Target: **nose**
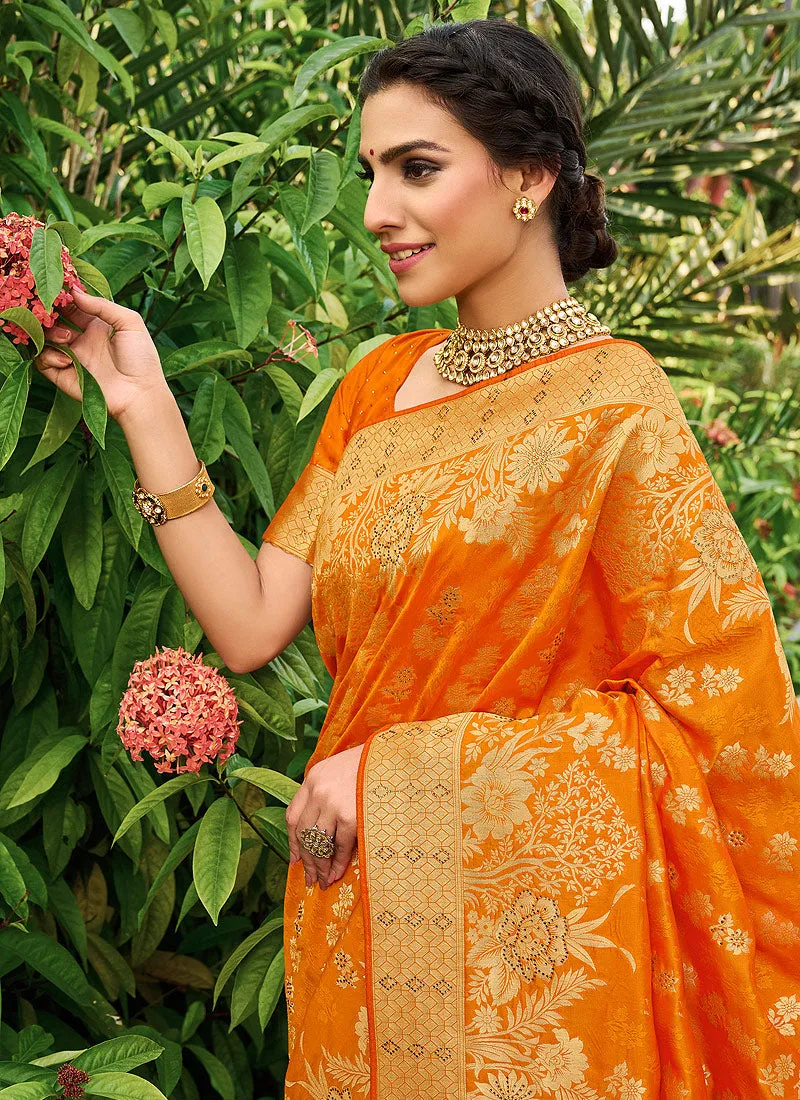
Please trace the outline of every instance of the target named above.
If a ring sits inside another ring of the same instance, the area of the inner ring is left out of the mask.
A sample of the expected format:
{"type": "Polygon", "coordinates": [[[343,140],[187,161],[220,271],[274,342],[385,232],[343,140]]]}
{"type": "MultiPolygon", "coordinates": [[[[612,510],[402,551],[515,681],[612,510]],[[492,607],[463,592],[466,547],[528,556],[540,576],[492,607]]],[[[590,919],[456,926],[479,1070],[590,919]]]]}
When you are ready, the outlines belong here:
{"type": "Polygon", "coordinates": [[[363,220],[365,228],[377,237],[381,236],[387,228],[396,229],[405,223],[398,202],[392,198],[392,189],[385,187],[381,190],[377,189],[376,181],[373,181],[367,199],[364,211],[363,220]]]}

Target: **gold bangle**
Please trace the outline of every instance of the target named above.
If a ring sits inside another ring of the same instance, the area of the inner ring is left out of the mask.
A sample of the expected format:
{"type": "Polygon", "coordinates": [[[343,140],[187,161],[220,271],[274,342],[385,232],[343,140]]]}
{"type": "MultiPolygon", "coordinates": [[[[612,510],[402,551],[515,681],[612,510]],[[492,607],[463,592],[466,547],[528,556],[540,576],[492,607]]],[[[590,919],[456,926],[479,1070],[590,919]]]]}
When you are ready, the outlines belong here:
{"type": "Polygon", "coordinates": [[[201,507],[213,497],[215,488],[207,473],[205,465],[201,461],[199,473],[187,484],[167,493],[155,494],[142,488],[137,477],[132,492],[132,497],[134,505],[147,522],[154,526],[161,525],[169,520],[191,513],[201,507]]]}

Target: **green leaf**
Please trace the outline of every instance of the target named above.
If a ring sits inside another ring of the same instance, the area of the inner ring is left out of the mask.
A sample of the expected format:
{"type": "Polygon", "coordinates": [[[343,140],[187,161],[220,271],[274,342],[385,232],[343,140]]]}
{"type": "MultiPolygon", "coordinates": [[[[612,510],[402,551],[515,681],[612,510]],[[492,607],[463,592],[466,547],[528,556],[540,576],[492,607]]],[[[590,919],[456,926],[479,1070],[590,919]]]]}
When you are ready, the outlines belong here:
{"type": "Polygon", "coordinates": [[[276,929],[283,926],[283,919],[279,917],[267,921],[258,929],[252,933],[234,949],[221,968],[214,990],[212,1002],[212,1007],[216,1006],[217,999],[235,970],[250,951],[261,943],[263,939],[276,929]]]}
{"type": "Polygon", "coordinates": [[[231,997],[229,1031],[232,1030],[257,1009],[259,990],[266,976],[270,965],[280,945],[274,941],[263,943],[249,954],[245,961],[238,968],[231,997]]]}
{"type": "MultiPolygon", "coordinates": [[[[55,917],[60,927],[64,930],[79,954],[85,970],[87,962],[87,933],[83,915],[74,894],[63,878],[59,878],[48,885],[48,908],[55,917]]],[[[55,852],[55,861],[51,860],[50,837],[45,838],[48,857],[48,863],[51,867],[55,865],[60,867],[61,852],[55,852]]],[[[59,840],[71,841],[72,837],[62,835],[59,840]]],[[[61,804],[65,808],[69,801],[63,800],[61,804]]],[[[65,821],[66,828],[70,829],[70,823],[65,821]]],[[[68,860],[70,854],[67,853],[64,863],[68,860]]],[[[67,815],[61,815],[63,820],[67,815]]]]}
{"type": "Polygon", "coordinates": [[[338,199],[340,179],[339,157],[327,149],[313,150],[311,156],[309,180],[306,207],[300,231],[304,236],[312,226],[318,224],[334,207],[338,199]]]}
{"type": "Polygon", "coordinates": [[[108,437],[106,448],[97,451],[113,501],[115,515],[120,526],[133,549],[137,550],[145,521],[133,504],[131,494],[135,478],[135,474],[126,449],[112,436],[108,437]]]}
{"type": "MultiPolygon", "coordinates": [[[[89,751],[90,773],[101,814],[109,829],[115,834],[122,820],[133,807],[134,799],[130,789],[114,766],[104,769],[99,753],[89,751]]],[[[141,824],[137,820],[120,841],[120,846],[137,867],[141,858],[143,841],[141,824]]]]}
{"type": "Polygon", "coordinates": [[[81,1086],[87,1094],[102,1097],[108,1100],[167,1100],[163,1093],[153,1084],[145,1079],[132,1074],[113,1072],[105,1072],[92,1075],[89,1081],[81,1086]]]}
{"type": "Polygon", "coordinates": [[[288,863],[290,856],[285,811],[282,807],[265,807],[251,815],[258,820],[269,843],[288,863]]]}
{"type": "Polygon", "coordinates": [[[146,186],[142,196],[142,205],[149,214],[153,210],[166,206],[171,199],[183,197],[184,185],[179,183],[168,181],[160,181],[146,186]]]}
{"type": "Polygon", "coordinates": [[[231,683],[242,710],[264,727],[269,729],[282,739],[292,741],[296,738],[294,715],[292,711],[291,699],[286,691],[277,683],[271,686],[271,690],[267,691],[261,685],[237,678],[232,678],[231,683]]]}
{"type": "Polygon", "coordinates": [[[8,927],[0,931],[0,949],[10,952],[21,963],[29,965],[65,994],[69,1000],[85,1006],[98,999],[99,995],[88,983],[78,963],[70,953],[45,933],[37,930],[22,931],[18,928],[8,927]]]}
{"type": "Polygon", "coordinates": [[[164,1050],[163,1046],[143,1035],[123,1035],[95,1045],[70,1060],[73,1065],[92,1075],[102,1072],[125,1072],[147,1062],[157,1059],[164,1050]]]}
{"type": "Polygon", "coordinates": [[[41,352],[44,346],[44,332],[40,321],[31,310],[21,306],[14,306],[0,311],[0,318],[6,319],[25,331],[34,342],[37,354],[41,352]]]}
{"type": "Polygon", "coordinates": [[[64,271],[62,260],[62,242],[58,233],[52,229],[35,226],[32,237],[29,262],[31,271],[34,277],[37,293],[47,313],[52,311],[53,303],[63,287],[64,271]]]}
{"type": "Polygon", "coordinates": [[[29,913],[26,895],[26,884],[18,868],[7,847],[0,837],[0,893],[10,909],[15,913],[17,919],[27,920],[29,913]]]}
{"type": "Polygon", "coordinates": [[[267,768],[246,766],[232,770],[226,770],[226,777],[244,781],[279,799],[287,805],[291,802],[300,787],[298,783],[279,772],[267,768]]]}
{"type": "Polygon", "coordinates": [[[54,533],[68,500],[78,473],[78,451],[67,449],[59,454],[52,466],[43,474],[38,483],[27,512],[21,540],[21,548],[24,567],[30,577],[41,560],[50,544],[54,533]]]}
{"type": "Polygon", "coordinates": [[[132,54],[138,57],[147,42],[147,32],[143,22],[136,13],[129,9],[119,8],[108,8],[103,11],[103,16],[109,19],[112,23],[132,54]]]}
{"type": "Polygon", "coordinates": [[[59,388],[55,388],[54,399],[43,431],[32,457],[21,472],[23,474],[39,462],[53,454],[68,439],[80,420],[82,412],[81,404],[59,388]]]}
{"type": "Polygon", "coordinates": [[[172,378],[218,362],[230,361],[241,361],[252,365],[252,355],[236,344],[215,338],[178,348],[163,359],[162,368],[165,376],[172,378]]]}
{"type": "Polygon", "coordinates": [[[192,157],[184,145],[170,135],[158,129],[142,126],[140,128],[152,138],[156,141],[156,143],[170,152],[186,166],[193,175],[194,172],[194,162],[192,157]]]}
{"type": "Polygon", "coordinates": [[[53,1078],[54,1071],[42,1065],[33,1065],[32,1063],[3,1061],[0,1064],[0,1080],[4,1083],[30,1083],[35,1081],[40,1084],[49,1083],[54,1089],[53,1078]]]}
{"type": "Polygon", "coordinates": [[[319,372],[313,379],[305,393],[298,412],[298,422],[300,421],[317,407],[325,397],[342,379],[341,372],[332,368],[326,368],[319,372]]]}
{"type": "Polygon", "coordinates": [[[246,157],[264,152],[268,148],[265,143],[251,140],[245,143],[239,144],[216,155],[205,165],[205,173],[210,174],[218,168],[237,160],[241,160],[246,157]]]}
{"type": "Polygon", "coordinates": [[[217,203],[209,195],[200,195],[193,203],[188,196],[184,195],[182,201],[182,214],[186,232],[186,239],[191,259],[201,277],[204,290],[208,287],[211,278],[221,261],[225,250],[227,230],[224,217],[217,203]]]}
{"type": "Polygon", "coordinates": [[[131,103],[136,99],[136,93],[130,75],[122,64],[106,49],[97,43],[90,35],[85,25],[62,0],[43,0],[50,10],[26,1],[26,12],[32,15],[67,35],[108,70],[119,78],[126,94],[131,103]]]}
{"type": "Polygon", "coordinates": [[[91,608],[95,598],[102,568],[103,546],[102,499],[95,494],[92,475],[86,466],[79,469],[78,476],[60,526],[62,548],[67,569],[77,599],[83,608],[91,608]]]}
{"type": "Polygon", "coordinates": [[[238,341],[243,348],[248,347],[259,334],[264,326],[272,300],[272,294],[269,265],[255,241],[240,236],[229,241],[224,253],[224,280],[238,341]]]}
{"type": "Polygon", "coordinates": [[[51,1074],[51,1082],[33,1081],[16,1083],[0,1090],[0,1100],[45,1100],[45,1098],[58,1095],[59,1091],[54,1074],[51,1074]]]}
{"type": "Polygon", "coordinates": [[[30,362],[24,359],[7,377],[0,391],[0,470],[5,466],[15,449],[17,444],[30,385],[30,362]]]}
{"type": "Polygon", "coordinates": [[[294,108],[315,79],[329,69],[352,57],[385,48],[387,42],[382,38],[359,35],[351,37],[339,39],[322,47],[305,60],[297,73],[291,93],[291,103],[294,108]]]}
{"type": "Polygon", "coordinates": [[[140,593],[123,623],[118,635],[112,658],[112,692],[115,700],[120,700],[127,685],[135,663],[139,660],[144,660],[153,654],[156,644],[157,628],[162,606],[169,588],[158,586],[140,593]]]}
{"type": "Polygon", "coordinates": [[[188,426],[188,432],[198,458],[208,465],[216,461],[223,451],[225,444],[225,434],[222,417],[226,399],[225,389],[218,373],[204,378],[197,389],[188,426]]]}
{"type": "Polygon", "coordinates": [[[236,1100],[236,1092],[232,1077],[224,1064],[213,1054],[198,1044],[190,1043],[186,1047],[192,1051],[205,1068],[212,1086],[223,1100],[236,1100]]]}
{"type": "Polygon", "coordinates": [[[91,264],[74,255],[71,260],[81,281],[90,291],[110,300],[113,298],[110,286],[104,274],[91,264]]]}
{"type": "Polygon", "coordinates": [[[108,415],[106,402],[101,387],[92,373],[86,369],[77,359],[71,349],[67,348],[73,361],[82,395],[82,409],[84,421],[101,448],[105,449],[105,437],[108,415]]]}
{"type": "MultiPolygon", "coordinates": [[[[67,250],[77,249],[80,247],[82,234],[80,228],[72,222],[61,220],[55,220],[48,225],[48,229],[56,230],[67,250]]],[[[44,116],[35,116],[34,124],[43,128],[60,127],[52,132],[61,133],[66,130],[66,137],[77,142],[84,141],[88,152],[94,153],[94,146],[84,138],[76,132],[44,116]]]]}
{"type": "Polygon", "coordinates": [[[103,525],[101,571],[92,606],[87,610],[77,599],[72,609],[71,622],[75,651],[81,670],[89,683],[95,685],[113,652],[114,645],[123,619],[131,551],[120,527],[112,515],[103,525]]]}
{"type": "Polygon", "coordinates": [[[65,735],[62,731],[55,735],[56,740],[40,757],[30,755],[18,765],[6,780],[0,793],[0,809],[8,810],[25,804],[51,788],[61,772],[87,743],[88,738],[80,734],[65,735]]]}
{"type": "Polygon", "coordinates": [[[91,226],[82,232],[81,251],[85,251],[100,241],[112,236],[122,238],[126,240],[138,240],[157,248],[162,251],[167,251],[167,246],[161,234],[152,228],[151,223],[142,223],[131,221],[125,222],[114,221],[91,226]]]}
{"type": "Polygon", "coordinates": [[[284,948],[281,946],[270,964],[259,991],[258,1002],[259,1026],[264,1030],[273,1013],[285,984],[284,948]]]}
{"type": "Polygon", "coordinates": [[[144,903],[138,913],[138,919],[140,924],[159,891],[164,881],[193,849],[201,821],[195,821],[180,837],[178,841],[172,847],[151,885],[144,903]]]}
{"type": "Polygon", "coordinates": [[[31,861],[26,851],[14,841],[4,834],[0,834],[0,839],[9,853],[22,877],[32,902],[44,909],[48,906],[48,888],[39,870],[31,861]]]}
{"type": "Polygon", "coordinates": [[[215,801],[202,818],[193,854],[193,877],[199,898],[216,926],[222,907],[232,892],[236,877],[241,849],[241,817],[237,806],[232,798],[226,797],[215,801]]]}
{"type": "Polygon", "coordinates": [[[275,513],[275,507],[272,486],[264,461],[250,434],[242,425],[240,420],[232,409],[232,402],[229,397],[223,413],[223,422],[227,438],[237,455],[259,501],[267,516],[272,517],[275,513]]]}
{"type": "Polygon", "coordinates": [[[172,795],[180,792],[188,787],[202,784],[210,781],[211,777],[200,777],[194,773],[184,773],[171,779],[167,780],[137,803],[124,818],[114,836],[112,846],[129,830],[132,825],[154,809],[172,795]]]}

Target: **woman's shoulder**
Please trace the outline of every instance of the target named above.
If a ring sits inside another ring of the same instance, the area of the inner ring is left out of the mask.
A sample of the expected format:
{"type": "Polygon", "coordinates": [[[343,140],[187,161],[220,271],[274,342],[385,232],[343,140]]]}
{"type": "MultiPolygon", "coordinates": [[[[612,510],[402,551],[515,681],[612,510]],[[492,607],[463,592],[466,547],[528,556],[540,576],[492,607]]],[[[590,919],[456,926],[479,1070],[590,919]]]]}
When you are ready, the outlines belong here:
{"type": "Polygon", "coordinates": [[[665,370],[647,348],[632,339],[616,338],[609,343],[598,347],[605,350],[604,389],[609,400],[653,406],[681,420],[685,419],[682,407],[665,370]]]}

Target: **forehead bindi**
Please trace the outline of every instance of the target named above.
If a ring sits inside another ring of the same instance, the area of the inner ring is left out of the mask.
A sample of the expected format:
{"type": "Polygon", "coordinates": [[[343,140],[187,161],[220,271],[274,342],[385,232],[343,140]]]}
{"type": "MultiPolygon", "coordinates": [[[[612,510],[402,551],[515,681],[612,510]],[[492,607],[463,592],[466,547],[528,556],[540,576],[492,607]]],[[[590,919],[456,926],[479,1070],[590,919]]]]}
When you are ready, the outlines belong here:
{"type": "MultiPolygon", "coordinates": [[[[380,164],[387,165],[404,154],[419,150],[424,150],[443,153],[449,153],[451,150],[436,142],[425,139],[413,139],[388,148],[379,156],[380,164]]],[[[369,163],[364,155],[359,152],[358,160],[361,165],[369,167],[369,163]]],[[[369,152],[371,157],[375,155],[374,149],[370,148],[369,152]]]]}

